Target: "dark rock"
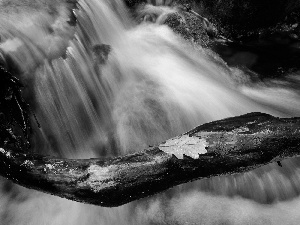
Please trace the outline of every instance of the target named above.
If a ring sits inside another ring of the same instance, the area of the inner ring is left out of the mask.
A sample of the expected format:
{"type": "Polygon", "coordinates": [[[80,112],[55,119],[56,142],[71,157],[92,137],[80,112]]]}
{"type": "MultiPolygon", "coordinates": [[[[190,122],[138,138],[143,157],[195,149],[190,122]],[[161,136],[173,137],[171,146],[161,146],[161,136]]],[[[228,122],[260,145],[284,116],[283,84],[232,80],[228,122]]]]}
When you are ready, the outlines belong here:
{"type": "Polygon", "coordinates": [[[9,147],[17,151],[29,149],[29,136],[31,132],[30,117],[30,111],[29,107],[22,97],[21,92],[22,85],[18,79],[10,74],[8,71],[0,66],[0,147],[9,147]]]}
{"type": "Polygon", "coordinates": [[[239,67],[244,70],[250,70],[255,72],[259,76],[260,80],[266,78],[278,78],[296,72],[300,70],[300,48],[293,47],[293,44],[276,44],[276,42],[257,40],[256,42],[248,43],[229,43],[225,44],[221,43],[215,43],[213,50],[219,54],[228,64],[230,66],[239,67]]]}
{"type": "MultiPolygon", "coordinates": [[[[236,0],[174,0],[171,5],[179,5],[184,6],[186,11],[192,9],[202,16],[207,18],[215,24],[217,25],[218,31],[222,33],[229,38],[238,39],[245,36],[257,35],[261,30],[269,28],[278,24],[279,23],[285,23],[290,25],[299,22],[300,2],[299,0],[263,0],[265,1],[257,0],[242,0],[244,1],[236,0]]],[[[126,0],[125,2],[129,7],[134,8],[138,5],[148,1],[140,0],[126,0]]]]}
{"type": "Polygon", "coordinates": [[[235,38],[240,35],[245,35],[259,29],[264,29],[275,25],[284,19],[292,13],[300,10],[300,0],[263,0],[265,1],[257,0],[245,0],[241,1],[237,0],[192,0],[191,3],[194,9],[199,13],[213,21],[228,35],[235,38]]]}
{"type": "Polygon", "coordinates": [[[101,44],[93,46],[93,50],[92,48],[95,63],[101,64],[105,64],[108,58],[108,56],[111,50],[111,47],[108,45],[104,44],[101,44]]]}
{"type": "Polygon", "coordinates": [[[177,33],[181,35],[185,40],[193,42],[196,44],[206,47],[210,45],[211,41],[207,32],[201,20],[192,14],[187,12],[183,12],[182,14],[176,13],[170,14],[164,22],[164,24],[168,25],[171,28],[177,33]]]}

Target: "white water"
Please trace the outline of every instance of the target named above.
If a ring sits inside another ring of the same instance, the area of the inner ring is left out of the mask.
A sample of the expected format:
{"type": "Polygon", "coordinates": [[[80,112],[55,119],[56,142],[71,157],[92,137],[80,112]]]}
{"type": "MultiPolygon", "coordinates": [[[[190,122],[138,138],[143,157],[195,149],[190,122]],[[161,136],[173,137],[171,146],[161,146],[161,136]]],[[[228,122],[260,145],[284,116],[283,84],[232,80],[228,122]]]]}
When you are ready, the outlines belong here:
{"type": "MultiPolygon", "coordinates": [[[[63,4],[58,7],[58,16],[50,16],[39,8],[31,17],[27,14],[15,23],[2,23],[4,40],[0,48],[11,56],[24,72],[23,79],[32,82],[37,103],[36,113],[42,129],[36,131],[35,150],[47,154],[54,154],[66,157],[83,158],[118,155],[141,150],[149,145],[154,145],[203,123],[210,121],[254,111],[266,112],[276,116],[300,116],[300,106],[299,95],[293,89],[282,86],[274,85],[268,87],[261,84],[253,87],[237,85],[233,77],[243,79],[246,75],[234,68],[229,68],[212,52],[186,43],[166,26],[149,23],[137,24],[131,20],[123,3],[119,1],[90,0],[78,2],[80,6],[76,13],[78,24],[75,30],[66,25],[67,12],[63,4]],[[92,47],[102,43],[109,44],[113,48],[106,65],[94,66],[92,47]],[[68,45],[67,56],[63,58],[57,58],[68,45]],[[48,32],[50,26],[54,32],[48,32]]],[[[58,225],[63,224],[77,225],[118,224],[283,224],[288,220],[297,225],[298,212],[293,210],[300,208],[300,200],[296,199],[270,205],[261,205],[246,198],[262,202],[270,200],[291,198],[298,195],[300,188],[300,171],[297,167],[297,161],[284,161],[285,169],[280,171],[277,166],[271,165],[259,170],[242,175],[227,178],[221,177],[183,185],[156,196],[111,209],[81,204],[29,190],[2,181],[2,195],[0,203],[0,224],[58,225]],[[210,192],[221,194],[224,196],[212,196],[210,192]]],[[[158,12],[166,13],[175,9],[160,8],[158,12]]]]}

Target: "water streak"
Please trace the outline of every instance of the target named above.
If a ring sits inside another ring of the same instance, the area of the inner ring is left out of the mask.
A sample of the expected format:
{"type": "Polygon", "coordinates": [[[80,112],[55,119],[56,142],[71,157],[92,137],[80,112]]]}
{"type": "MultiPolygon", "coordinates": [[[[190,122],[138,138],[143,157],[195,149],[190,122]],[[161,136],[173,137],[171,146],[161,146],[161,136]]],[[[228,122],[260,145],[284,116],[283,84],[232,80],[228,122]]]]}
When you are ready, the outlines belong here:
{"type": "MultiPolygon", "coordinates": [[[[81,0],[75,13],[78,20],[77,28],[64,30],[66,20],[64,7],[52,22],[45,22],[51,15],[38,13],[31,17],[26,17],[30,23],[23,29],[11,23],[4,26],[4,41],[0,44],[0,48],[12,57],[20,67],[25,81],[30,79],[36,103],[36,113],[43,129],[36,130],[35,151],[75,158],[83,158],[118,155],[141,150],[149,145],[153,145],[186,131],[202,123],[255,111],[266,112],[276,116],[300,116],[299,94],[289,87],[277,85],[268,86],[261,84],[242,85],[235,82],[235,76],[246,77],[241,71],[229,67],[215,54],[208,49],[196,48],[173,33],[167,26],[145,22],[139,25],[132,21],[122,1],[81,0]],[[112,50],[106,63],[99,65],[95,58],[93,50],[95,46],[103,43],[111,45],[112,50]],[[49,33],[49,27],[53,28],[54,24],[61,24],[60,28],[49,33]],[[32,23],[38,19],[44,21],[43,25],[32,23]],[[51,40],[52,49],[47,48],[47,40],[51,40]],[[66,55],[62,53],[62,49],[67,49],[66,55]]],[[[2,196],[0,206],[1,211],[0,220],[3,224],[106,224],[231,224],[263,224],[267,221],[273,224],[280,224],[270,216],[290,207],[290,203],[279,203],[270,208],[245,199],[224,197],[214,197],[202,191],[212,192],[226,196],[241,196],[261,202],[297,196],[299,192],[299,176],[298,161],[284,161],[284,169],[280,170],[271,165],[257,171],[226,178],[222,177],[182,185],[157,196],[112,209],[108,209],[80,204],[28,190],[6,182],[1,182],[2,196]],[[253,209],[259,206],[261,210],[256,222],[250,220],[259,212],[253,209]]],[[[290,202],[299,208],[299,201],[290,202]]],[[[147,13],[147,6],[141,13],[147,13]]],[[[169,7],[169,12],[177,10],[169,7]]]]}

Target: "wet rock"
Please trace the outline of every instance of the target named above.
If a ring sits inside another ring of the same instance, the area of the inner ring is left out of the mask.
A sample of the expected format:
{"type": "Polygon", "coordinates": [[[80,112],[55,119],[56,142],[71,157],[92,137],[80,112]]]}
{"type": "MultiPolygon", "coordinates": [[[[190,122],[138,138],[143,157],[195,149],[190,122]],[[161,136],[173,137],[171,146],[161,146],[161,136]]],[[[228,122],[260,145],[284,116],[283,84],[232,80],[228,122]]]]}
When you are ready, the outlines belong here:
{"type": "MultiPolygon", "coordinates": [[[[299,22],[299,16],[297,16],[300,11],[300,0],[274,0],[276,1],[268,0],[263,1],[257,0],[246,0],[242,1],[236,0],[174,0],[170,3],[167,1],[169,5],[181,5],[188,11],[191,9],[195,11],[212,22],[217,25],[218,31],[228,37],[228,38],[239,39],[250,36],[253,39],[253,35],[258,36],[261,31],[277,25],[279,23],[285,23],[289,25],[295,24],[299,22]]],[[[149,2],[142,0],[126,0],[126,4],[130,7],[133,8],[142,3],[149,2]]],[[[156,1],[153,1],[154,6],[156,1]]]]}
{"type": "Polygon", "coordinates": [[[29,149],[29,134],[31,133],[31,129],[29,113],[29,107],[22,97],[21,92],[22,85],[17,78],[13,76],[5,69],[0,66],[0,147],[10,147],[15,151],[19,151],[29,149]]]}
{"type": "Polygon", "coordinates": [[[234,0],[192,0],[190,3],[194,10],[218,24],[218,28],[224,32],[229,37],[234,38],[238,38],[241,36],[247,36],[252,35],[258,31],[263,29],[267,29],[283,21],[293,13],[300,11],[300,0],[277,0],[273,1],[269,0],[262,1],[256,0],[246,0],[242,1],[234,0]]]}
{"type": "Polygon", "coordinates": [[[169,7],[163,6],[155,6],[147,4],[143,4],[136,8],[136,20],[139,22],[155,23],[160,24],[164,24],[168,26],[176,33],[186,40],[192,43],[206,47],[210,46],[212,42],[216,36],[217,30],[213,24],[209,22],[206,18],[201,16],[190,8],[184,5],[174,3],[174,4],[169,7]]]}
{"type": "Polygon", "coordinates": [[[93,50],[92,48],[93,54],[93,58],[95,63],[100,64],[105,64],[108,58],[108,56],[111,50],[111,47],[109,45],[103,44],[100,44],[93,46],[93,50]]]}
{"type": "Polygon", "coordinates": [[[176,13],[170,14],[164,22],[164,24],[168,25],[170,27],[177,33],[181,35],[185,40],[193,42],[196,44],[206,47],[210,45],[211,44],[211,40],[209,37],[208,33],[201,20],[195,16],[187,12],[185,12],[182,16],[178,13],[176,13]]]}
{"type": "Polygon", "coordinates": [[[215,44],[213,50],[219,54],[228,64],[229,66],[238,67],[246,71],[250,70],[256,73],[260,79],[271,78],[277,78],[286,76],[296,72],[300,70],[300,49],[288,44],[278,44],[270,42],[265,41],[263,42],[258,41],[250,43],[239,43],[215,44]]]}

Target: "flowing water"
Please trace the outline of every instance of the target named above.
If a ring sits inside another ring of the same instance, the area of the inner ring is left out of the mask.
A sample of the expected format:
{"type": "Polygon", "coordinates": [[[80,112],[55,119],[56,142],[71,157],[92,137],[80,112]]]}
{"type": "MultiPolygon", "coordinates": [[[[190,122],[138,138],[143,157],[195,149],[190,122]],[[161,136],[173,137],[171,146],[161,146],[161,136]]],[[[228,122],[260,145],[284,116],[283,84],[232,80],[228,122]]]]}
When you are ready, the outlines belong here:
{"type": "MultiPolygon", "coordinates": [[[[160,24],[163,16],[177,9],[163,6],[159,8],[148,7],[152,13],[158,13],[159,22],[155,23],[144,22],[137,24],[130,16],[123,2],[115,0],[81,0],[75,12],[78,21],[76,27],[66,26],[69,14],[66,4],[56,2],[55,8],[50,10],[43,5],[20,5],[21,9],[30,7],[22,13],[13,11],[18,7],[13,5],[6,17],[2,15],[0,49],[11,57],[22,73],[22,79],[32,87],[28,92],[34,97],[34,108],[42,129],[35,128],[34,151],[41,153],[71,158],[107,157],[135,152],[187,131],[200,124],[210,121],[257,111],[269,113],[275,116],[300,116],[299,79],[295,73],[290,75],[292,81],[252,84],[243,72],[235,68],[230,68],[214,53],[209,50],[187,43],[166,26],[160,24]],[[99,64],[95,58],[94,47],[102,43],[110,45],[111,50],[106,64],[99,64]]],[[[178,224],[298,224],[299,218],[300,200],[298,196],[300,189],[300,176],[299,159],[283,161],[283,168],[273,165],[269,165],[254,171],[240,175],[214,178],[182,185],[160,194],[115,208],[105,208],[82,204],[26,189],[2,180],[1,181],[0,224],[57,225],[178,224]]],[[[141,14],[147,13],[147,8],[143,8],[141,14]]]]}

